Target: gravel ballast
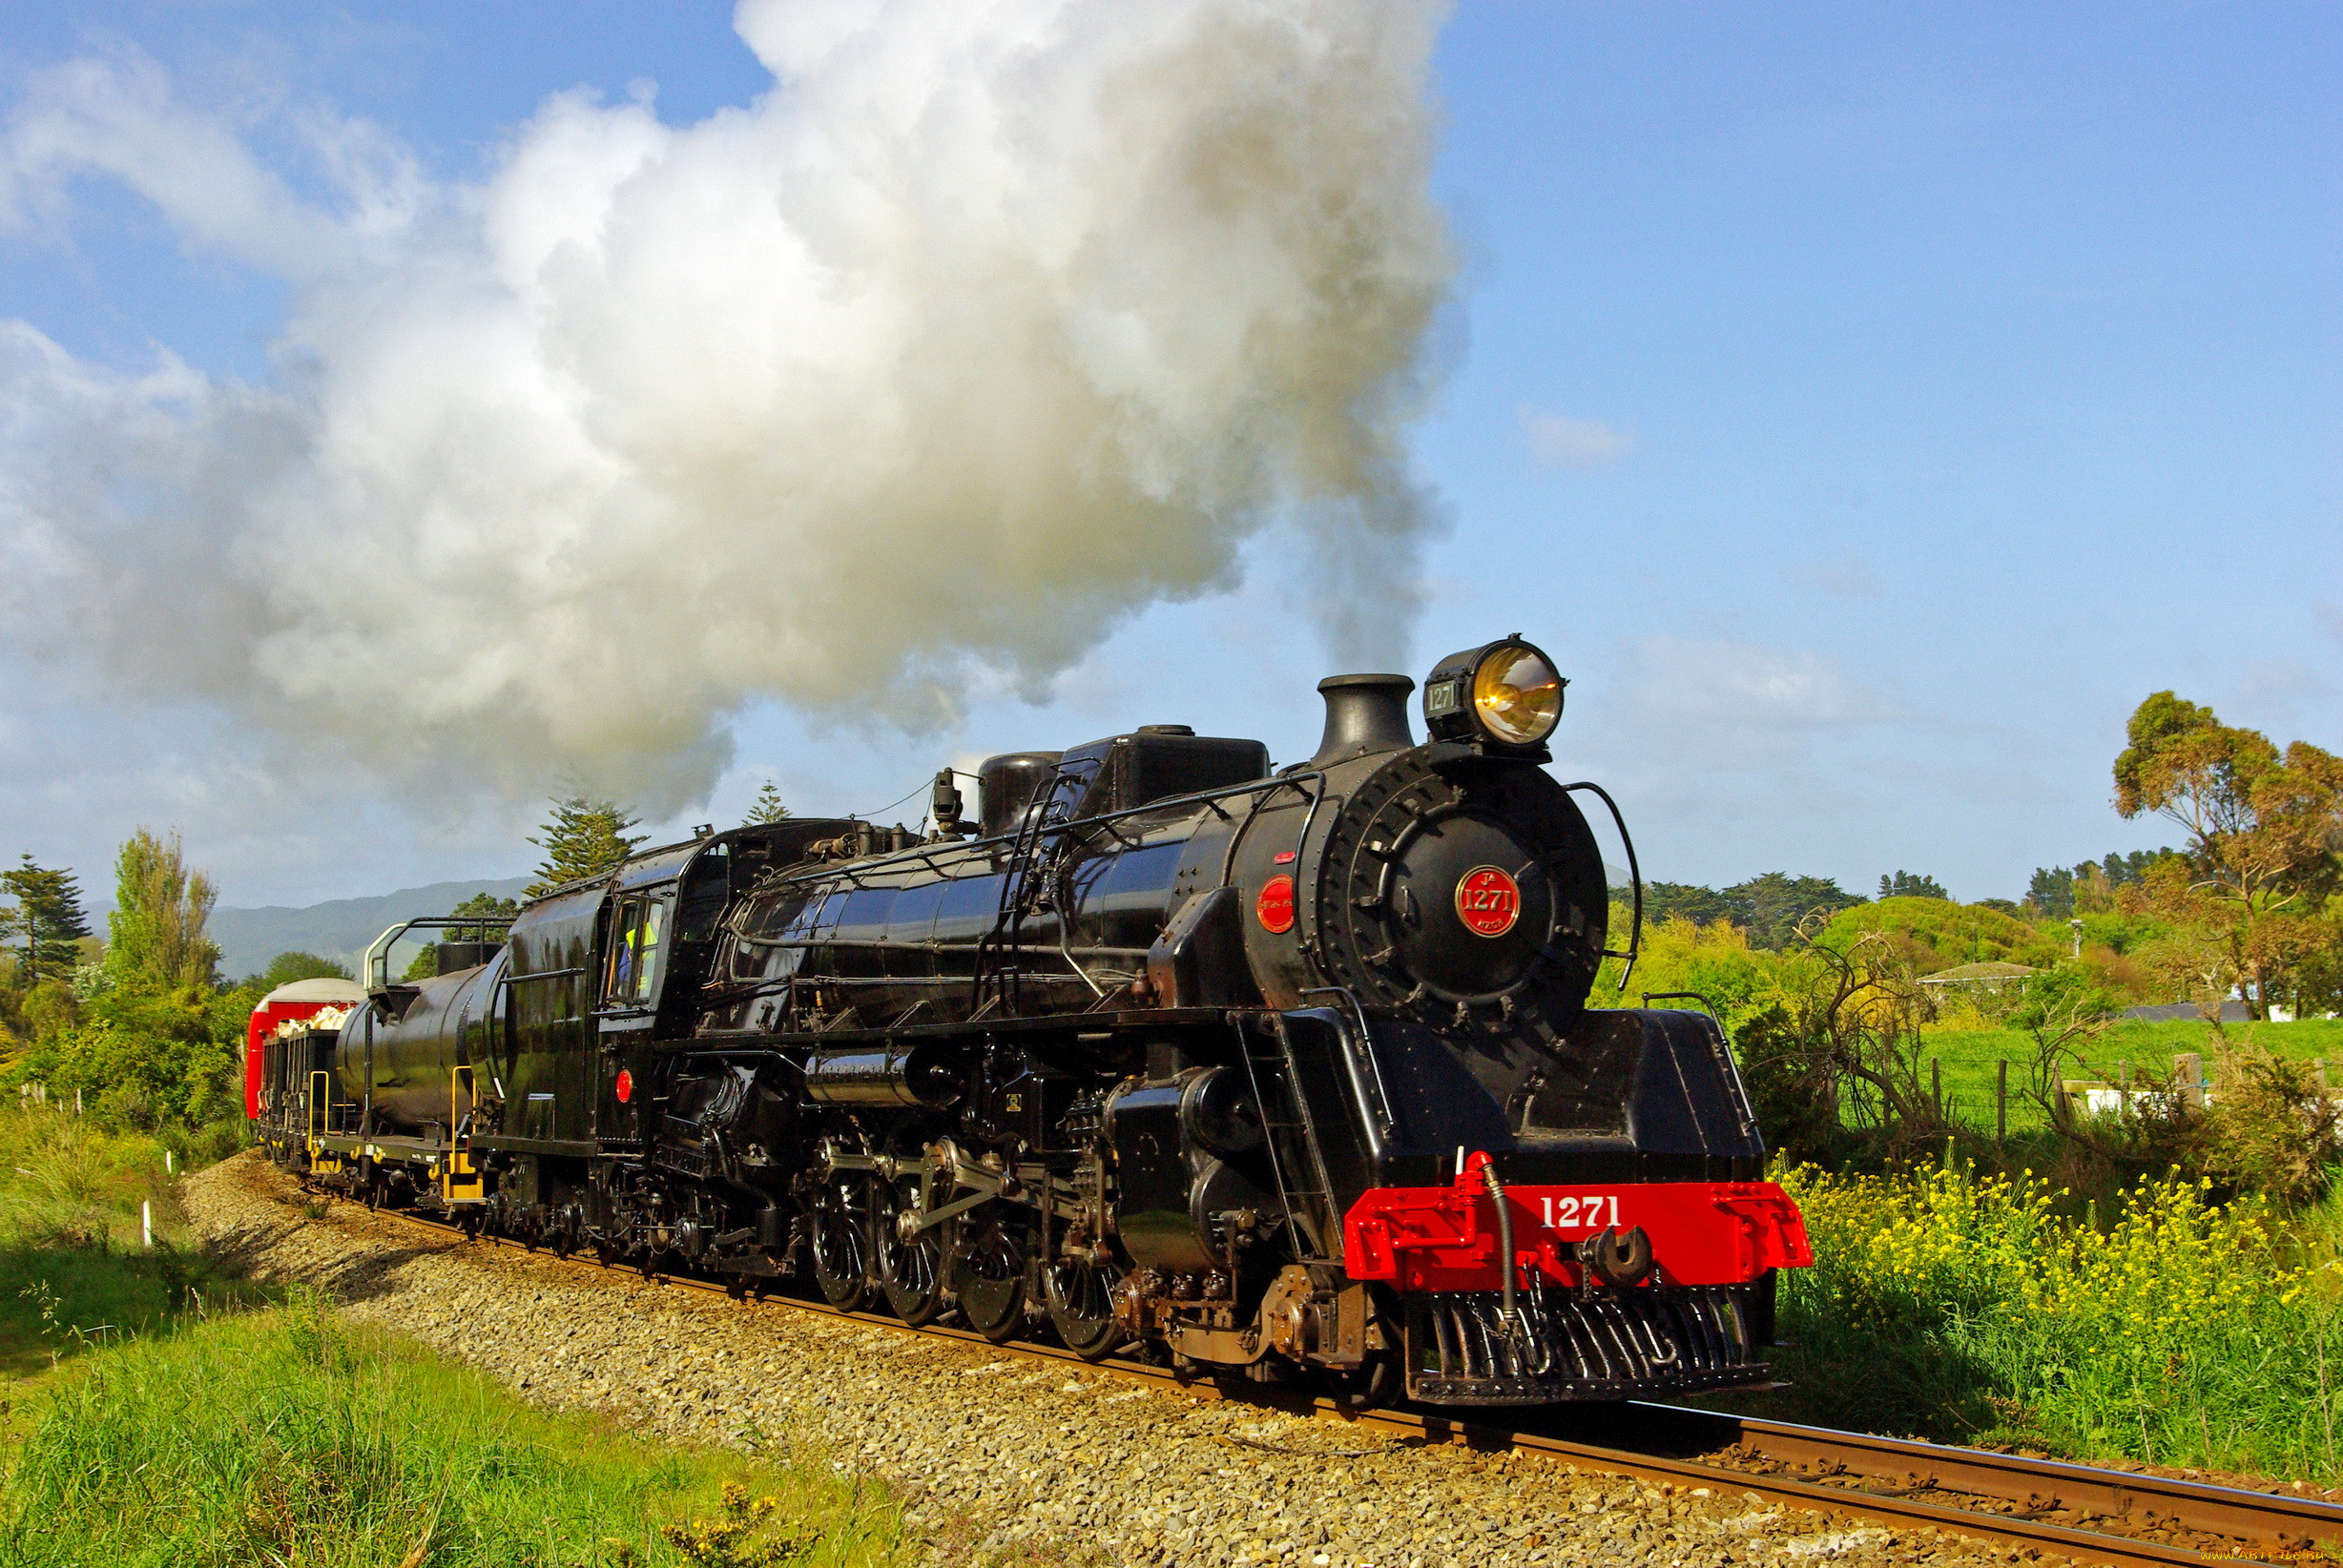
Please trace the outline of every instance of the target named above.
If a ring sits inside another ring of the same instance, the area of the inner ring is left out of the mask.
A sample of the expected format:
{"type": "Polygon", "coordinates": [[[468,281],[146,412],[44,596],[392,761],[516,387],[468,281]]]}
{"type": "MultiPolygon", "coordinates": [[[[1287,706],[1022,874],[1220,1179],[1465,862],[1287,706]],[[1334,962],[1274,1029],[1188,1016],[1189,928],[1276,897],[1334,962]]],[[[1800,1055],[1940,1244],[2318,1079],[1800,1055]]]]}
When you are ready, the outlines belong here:
{"type": "Polygon", "coordinates": [[[1765,1506],[1746,1492],[1666,1489],[1536,1458],[1418,1445],[1359,1426],[1159,1390],[1111,1374],[769,1304],[756,1309],[612,1270],[441,1234],[337,1202],[318,1220],[292,1181],[249,1154],[187,1179],[183,1204],[199,1236],[270,1278],[319,1285],[354,1319],[383,1324],[476,1367],[543,1406],[612,1413],[665,1438],[739,1446],[771,1439],[809,1445],[909,1495],[913,1524],[936,1539],[935,1560],[1201,1565],[1257,1563],[1426,1568],[1438,1564],[1591,1564],[1690,1568],[1749,1562],[1944,1563],[1950,1568],[2017,1560],[2017,1555],[1934,1532],[1897,1532],[1765,1506]]]}

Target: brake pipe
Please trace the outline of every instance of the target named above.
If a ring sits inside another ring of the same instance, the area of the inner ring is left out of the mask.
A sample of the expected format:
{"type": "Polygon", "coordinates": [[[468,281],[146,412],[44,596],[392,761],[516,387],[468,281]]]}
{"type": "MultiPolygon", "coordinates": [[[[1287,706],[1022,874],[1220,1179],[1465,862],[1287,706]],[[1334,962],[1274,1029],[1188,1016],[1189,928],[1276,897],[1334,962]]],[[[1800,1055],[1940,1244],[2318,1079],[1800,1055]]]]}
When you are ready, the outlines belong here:
{"type": "Polygon", "coordinates": [[[1501,1255],[1501,1313],[1517,1336],[1526,1336],[1526,1326],[1519,1310],[1516,1277],[1518,1271],[1513,1225],[1506,1192],[1492,1159],[1483,1151],[1481,1174],[1495,1206],[1501,1255]]]}

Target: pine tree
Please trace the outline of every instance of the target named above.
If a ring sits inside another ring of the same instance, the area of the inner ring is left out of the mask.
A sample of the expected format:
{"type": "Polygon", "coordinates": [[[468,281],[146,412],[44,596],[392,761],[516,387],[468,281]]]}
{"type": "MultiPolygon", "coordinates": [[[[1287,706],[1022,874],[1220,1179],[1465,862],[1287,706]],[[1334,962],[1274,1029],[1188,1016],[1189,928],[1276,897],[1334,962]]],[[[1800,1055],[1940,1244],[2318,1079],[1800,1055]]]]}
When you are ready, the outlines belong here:
{"type": "Polygon", "coordinates": [[[28,981],[35,975],[69,976],[78,959],[77,942],[90,936],[76,880],[70,872],[41,868],[27,852],[19,869],[0,874],[0,887],[17,899],[17,907],[8,918],[10,936],[21,943],[21,971],[28,981]]]}
{"type": "Polygon", "coordinates": [[[1882,899],[1902,897],[1946,899],[1950,897],[1946,890],[1931,877],[1908,872],[1898,869],[1892,877],[1884,875],[1880,877],[1878,897],[1882,899]]]}
{"type": "Polygon", "coordinates": [[[743,820],[748,825],[766,825],[789,818],[793,814],[783,802],[776,784],[769,780],[763,784],[743,820]]]}
{"type": "Polygon", "coordinates": [[[546,858],[535,870],[536,880],[524,890],[524,897],[536,898],[566,883],[606,873],[618,865],[649,836],[626,834],[640,820],[632,811],[608,800],[595,801],[582,794],[552,801],[552,815],[530,842],[545,851],[546,858]]]}
{"type": "Polygon", "coordinates": [[[111,938],[106,958],[106,970],[120,983],[164,988],[212,984],[219,950],[208,938],[205,925],[218,898],[216,889],[206,875],[187,869],[179,836],[175,831],[166,840],[140,827],[123,845],[117,858],[116,910],[109,917],[111,938]]]}

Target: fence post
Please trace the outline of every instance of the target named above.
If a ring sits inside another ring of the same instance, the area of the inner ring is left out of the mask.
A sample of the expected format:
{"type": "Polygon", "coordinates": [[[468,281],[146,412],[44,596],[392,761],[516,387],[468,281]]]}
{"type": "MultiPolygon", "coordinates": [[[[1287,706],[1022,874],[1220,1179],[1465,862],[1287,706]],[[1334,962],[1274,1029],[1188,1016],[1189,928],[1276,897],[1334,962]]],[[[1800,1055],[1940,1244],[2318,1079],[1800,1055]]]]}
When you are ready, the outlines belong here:
{"type": "Polygon", "coordinates": [[[2005,1143],[2007,1134],[2008,1059],[2001,1059],[1998,1063],[1997,1082],[1997,1143],[2005,1143]]]}
{"type": "Polygon", "coordinates": [[[1945,1117],[1945,1106],[1941,1076],[1941,1066],[1940,1058],[1931,1058],[1932,1094],[1939,1123],[1942,1124],[1945,1117]]]}
{"type": "Polygon", "coordinates": [[[151,1249],[153,1242],[151,1201],[141,1200],[141,1219],[142,1248],[151,1249]]]}

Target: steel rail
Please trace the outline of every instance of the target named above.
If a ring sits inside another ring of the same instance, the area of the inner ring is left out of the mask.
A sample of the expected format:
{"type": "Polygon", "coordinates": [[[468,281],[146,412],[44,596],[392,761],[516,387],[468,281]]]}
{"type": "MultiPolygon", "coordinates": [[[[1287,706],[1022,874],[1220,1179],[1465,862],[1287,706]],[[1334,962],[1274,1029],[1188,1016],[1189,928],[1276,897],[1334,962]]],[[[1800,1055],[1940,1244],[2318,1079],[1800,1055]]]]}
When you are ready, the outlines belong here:
{"type": "MultiPolygon", "coordinates": [[[[1205,1400],[1227,1400],[1337,1419],[1420,1443],[1514,1451],[1599,1472],[1728,1495],[1741,1493],[1805,1512],[1854,1516],[1907,1528],[1928,1528],[2115,1568],[2203,1568],[2256,1562],[2296,1568],[2343,1553],[2343,1505],[2314,1498],[1646,1402],[1582,1413],[1550,1410],[1521,1425],[1508,1424],[1499,1410],[1477,1415],[1418,1405],[1357,1412],[1296,1392],[1234,1387],[1124,1357],[1089,1361],[1061,1347],[1023,1341],[995,1342],[971,1330],[940,1325],[914,1328],[886,1313],[842,1310],[799,1295],[740,1293],[716,1280],[653,1271],[656,1281],[734,1299],[1089,1370],[1205,1400]],[[2007,1512],[1923,1498],[1929,1493],[2009,1505],[2007,1512]],[[1593,1442],[1571,1429],[1600,1423],[1610,1441],[1593,1442]],[[2156,1534],[2194,1536],[2200,1544],[2156,1538],[2156,1534]],[[2044,1516],[2070,1514],[2073,1524],[2044,1516]]],[[[422,1228],[462,1236],[460,1227],[409,1211],[372,1211],[422,1228]]],[[[501,1237],[481,1237],[495,1246],[555,1259],[549,1250],[501,1237]]],[[[572,1257],[580,1269],[603,1267],[572,1257]]]]}

